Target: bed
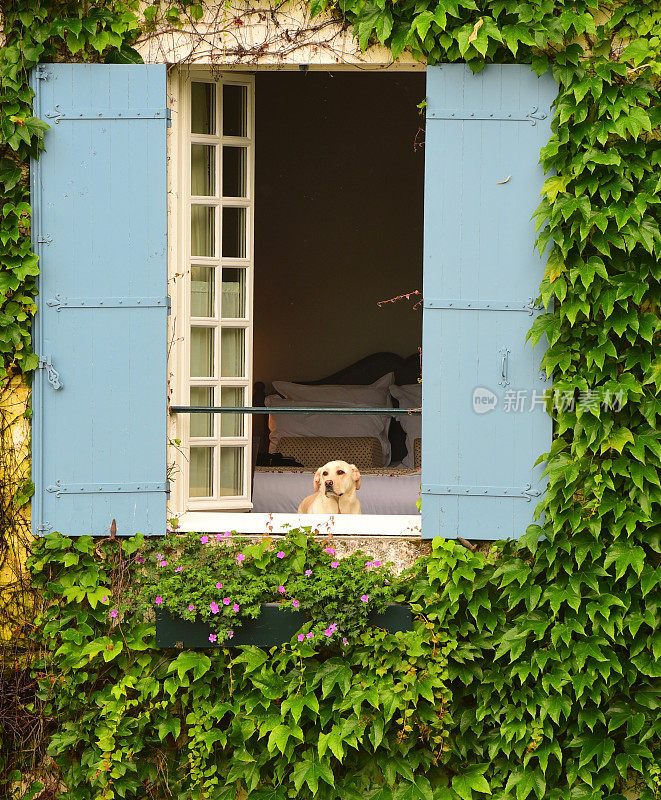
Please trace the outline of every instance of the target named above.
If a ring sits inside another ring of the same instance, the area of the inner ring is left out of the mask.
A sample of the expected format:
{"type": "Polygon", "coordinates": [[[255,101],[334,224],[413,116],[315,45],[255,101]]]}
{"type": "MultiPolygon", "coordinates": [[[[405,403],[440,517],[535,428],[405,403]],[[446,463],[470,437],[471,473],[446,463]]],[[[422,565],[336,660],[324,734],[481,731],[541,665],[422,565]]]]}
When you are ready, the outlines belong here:
{"type": "MultiPolygon", "coordinates": [[[[268,427],[261,436],[257,461],[253,476],[252,513],[295,513],[301,500],[313,492],[313,476],[317,467],[334,458],[341,458],[358,465],[363,477],[358,495],[363,514],[414,515],[419,513],[416,504],[420,496],[420,458],[419,417],[389,418],[381,442],[376,439],[356,436],[355,426],[358,415],[321,418],[311,410],[310,415],[277,415],[277,404],[314,406],[314,401],[299,402],[273,394],[266,396],[264,384],[255,384],[253,404],[272,408],[268,427]],[[291,419],[295,416],[297,420],[288,424],[296,430],[292,436],[274,439],[277,417],[291,419]],[[285,462],[290,459],[300,465],[260,465],[269,449],[285,462]],[[324,427],[318,432],[331,433],[328,437],[313,438],[310,434],[315,424],[324,427]]],[[[316,381],[297,384],[304,387],[343,386],[368,388],[382,385],[384,376],[391,374],[394,387],[419,387],[420,365],[419,352],[405,358],[392,353],[380,352],[368,356],[338,372],[316,381]]],[[[342,406],[337,397],[324,401],[323,405],[342,406]]],[[[355,404],[381,407],[385,403],[373,401],[355,404]]],[[[397,398],[386,404],[395,407],[399,404],[397,398]]],[[[419,402],[412,401],[407,407],[419,407],[419,402]]],[[[368,424],[364,416],[359,423],[364,426],[368,424]]],[[[275,387],[285,382],[274,382],[275,387]]]]}

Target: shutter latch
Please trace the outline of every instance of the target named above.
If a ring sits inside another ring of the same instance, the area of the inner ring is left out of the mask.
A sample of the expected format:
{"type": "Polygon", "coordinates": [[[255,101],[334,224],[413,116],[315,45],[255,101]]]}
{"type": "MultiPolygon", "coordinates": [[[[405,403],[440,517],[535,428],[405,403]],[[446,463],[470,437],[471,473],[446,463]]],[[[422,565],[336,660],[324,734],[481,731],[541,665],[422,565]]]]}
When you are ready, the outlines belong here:
{"type": "Polygon", "coordinates": [[[47,380],[54,390],[58,390],[62,388],[63,385],[58,372],[54,367],[51,360],[51,355],[39,357],[38,369],[46,369],[47,380]]]}

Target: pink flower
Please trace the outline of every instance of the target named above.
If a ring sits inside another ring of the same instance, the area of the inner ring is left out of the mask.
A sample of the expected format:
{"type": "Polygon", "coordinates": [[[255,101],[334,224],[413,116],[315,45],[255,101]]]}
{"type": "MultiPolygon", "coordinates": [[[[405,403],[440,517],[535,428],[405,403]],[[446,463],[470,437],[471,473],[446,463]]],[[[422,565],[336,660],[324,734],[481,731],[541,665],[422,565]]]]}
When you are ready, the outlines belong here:
{"type": "Polygon", "coordinates": [[[367,561],[365,565],[366,568],[374,566],[374,562],[372,561],[367,561]]]}
{"type": "Polygon", "coordinates": [[[158,595],[155,599],[155,603],[158,605],[162,604],[163,602],[163,598],[159,596],[158,595]]]}
{"type": "Polygon", "coordinates": [[[159,560],[161,560],[163,557],[164,556],[160,553],[156,555],[156,559],[159,560]]]}
{"type": "Polygon", "coordinates": [[[145,560],[141,557],[137,557],[137,559],[136,559],[138,563],[143,564],[145,560]]]}
{"type": "Polygon", "coordinates": [[[299,601],[295,599],[293,599],[292,602],[292,604],[294,608],[298,608],[300,605],[299,601]]]}
{"type": "Polygon", "coordinates": [[[188,610],[191,611],[193,611],[195,608],[194,604],[189,604],[188,606],[188,610]]]}
{"type": "Polygon", "coordinates": [[[240,563],[244,561],[246,557],[244,554],[240,553],[236,555],[236,559],[239,564],[240,563]]]}
{"type": "Polygon", "coordinates": [[[107,597],[105,594],[102,599],[102,602],[106,603],[108,598],[107,597]]]}
{"type": "Polygon", "coordinates": [[[325,548],[325,552],[331,555],[334,555],[336,551],[334,548],[329,546],[325,548]]]}
{"type": "Polygon", "coordinates": [[[276,553],[277,557],[277,558],[281,559],[285,557],[285,553],[284,551],[280,551],[276,553]]]}
{"type": "Polygon", "coordinates": [[[229,597],[225,597],[222,602],[223,602],[224,605],[229,605],[230,603],[230,599],[229,597]]]}
{"type": "Polygon", "coordinates": [[[346,646],[350,643],[346,637],[343,637],[342,640],[343,645],[346,646]]]}
{"type": "Polygon", "coordinates": [[[217,614],[219,612],[219,608],[218,604],[214,601],[212,601],[209,606],[211,611],[213,614],[217,614]]]}
{"type": "Polygon", "coordinates": [[[217,582],[216,584],[216,588],[219,589],[220,589],[224,586],[223,585],[221,582],[217,582]]]}
{"type": "Polygon", "coordinates": [[[204,544],[208,543],[209,539],[209,537],[205,535],[204,535],[200,537],[200,541],[203,545],[204,544]]]}
{"type": "Polygon", "coordinates": [[[305,569],[305,575],[308,577],[312,575],[312,571],[311,569],[307,569],[306,571],[305,569]]]}
{"type": "Polygon", "coordinates": [[[278,592],[282,594],[285,594],[285,587],[281,585],[279,586],[278,587],[278,592]]]}
{"type": "Polygon", "coordinates": [[[336,568],[339,566],[339,561],[334,561],[332,562],[331,563],[331,567],[335,569],[336,568]]]}
{"type": "Polygon", "coordinates": [[[175,568],[175,572],[181,572],[183,570],[183,566],[179,566],[175,568]]]}
{"type": "Polygon", "coordinates": [[[229,531],[225,531],[223,535],[224,538],[228,538],[231,537],[231,532],[229,531]]]}
{"type": "Polygon", "coordinates": [[[363,603],[367,603],[369,600],[369,595],[365,594],[363,594],[360,599],[363,603]]]}
{"type": "Polygon", "coordinates": [[[162,560],[158,565],[162,567],[167,566],[167,560],[162,560]]]}
{"type": "Polygon", "coordinates": [[[235,613],[238,613],[240,609],[240,608],[239,604],[235,603],[234,602],[232,609],[235,613]]]}
{"type": "Polygon", "coordinates": [[[386,583],[384,584],[389,584],[389,580],[386,579],[384,582],[386,583]]]}
{"type": "Polygon", "coordinates": [[[325,637],[331,637],[333,633],[334,632],[330,629],[326,629],[323,633],[327,636],[325,637]]]}
{"type": "Polygon", "coordinates": [[[313,632],[308,632],[305,636],[306,640],[307,639],[313,638],[313,632]]]}
{"type": "Polygon", "coordinates": [[[229,639],[233,638],[234,633],[233,630],[228,630],[227,634],[227,638],[229,638],[229,639]]]}
{"type": "Polygon", "coordinates": [[[216,642],[217,638],[217,635],[212,633],[212,634],[209,635],[209,641],[213,643],[216,642]]]}
{"type": "Polygon", "coordinates": [[[373,562],[375,567],[380,567],[382,562],[380,560],[376,560],[373,562]]]}
{"type": "Polygon", "coordinates": [[[223,539],[223,534],[219,533],[217,535],[216,533],[216,538],[219,542],[220,541],[223,539]]]}
{"type": "Polygon", "coordinates": [[[297,636],[297,640],[300,642],[304,641],[305,639],[305,634],[300,634],[297,636]]]}
{"type": "Polygon", "coordinates": [[[111,610],[110,615],[112,618],[116,618],[118,615],[118,610],[115,608],[111,610]]]}

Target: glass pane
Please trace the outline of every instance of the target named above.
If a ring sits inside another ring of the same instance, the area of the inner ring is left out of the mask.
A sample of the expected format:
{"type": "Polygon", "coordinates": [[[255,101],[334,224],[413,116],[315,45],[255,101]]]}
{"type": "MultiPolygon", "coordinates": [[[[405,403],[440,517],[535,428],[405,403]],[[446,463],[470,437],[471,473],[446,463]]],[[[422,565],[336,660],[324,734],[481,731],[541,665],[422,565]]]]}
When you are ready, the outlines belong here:
{"type": "MultiPolygon", "coordinates": [[[[244,414],[232,414],[226,413],[220,414],[221,426],[221,436],[225,437],[242,436],[244,431],[244,427],[243,422],[244,418],[244,414]]],[[[241,387],[221,387],[221,406],[242,406],[244,398],[244,389],[241,387]]]]}
{"type": "Polygon", "coordinates": [[[225,84],[223,87],[223,136],[239,136],[243,137],[247,136],[247,88],[245,85],[225,84]]]}
{"type": "Polygon", "coordinates": [[[215,99],[216,93],[214,84],[194,82],[191,88],[191,132],[201,134],[215,134],[215,99]]]}
{"type": "Polygon", "coordinates": [[[191,340],[190,363],[191,377],[211,377],[214,373],[214,329],[205,327],[193,327],[191,330],[191,340]]]}
{"type": "Polygon", "coordinates": [[[220,492],[221,496],[243,495],[243,455],[244,451],[243,447],[225,447],[221,448],[220,461],[220,481],[221,485],[220,492]]]}
{"type": "Polygon", "coordinates": [[[200,195],[209,196],[215,194],[215,154],[216,150],[215,146],[209,145],[191,144],[191,195],[200,195]]]}
{"type": "Polygon", "coordinates": [[[245,291],[246,271],[242,268],[223,268],[222,273],[221,316],[224,318],[243,318],[245,315],[245,291]]]}
{"type": "Polygon", "coordinates": [[[246,188],[247,184],[246,170],[247,160],[247,148],[226,146],[223,149],[223,195],[226,197],[247,197],[247,192],[246,188]]]}
{"type": "Polygon", "coordinates": [[[246,232],[247,208],[231,207],[224,207],[222,221],[222,253],[223,257],[236,258],[246,258],[246,232]]]}
{"type": "Polygon", "coordinates": [[[191,315],[195,317],[214,317],[214,283],[215,279],[214,275],[215,271],[214,267],[198,266],[191,266],[191,315]]]}
{"type": "Polygon", "coordinates": [[[213,495],[213,447],[191,447],[190,452],[189,487],[189,497],[209,497],[213,495]]]}
{"type": "Polygon", "coordinates": [[[245,364],[244,351],[245,333],[244,329],[224,328],[221,332],[221,375],[224,377],[244,377],[245,364]]]}
{"type": "MultiPolygon", "coordinates": [[[[190,414],[190,437],[208,437],[213,436],[213,414],[196,414],[190,414]]],[[[213,387],[190,387],[190,405],[197,406],[213,406],[213,387]]]]}
{"type": "Polygon", "coordinates": [[[196,256],[206,256],[213,257],[215,254],[215,228],[214,224],[215,216],[215,208],[211,206],[191,205],[191,255],[196,256]]]}

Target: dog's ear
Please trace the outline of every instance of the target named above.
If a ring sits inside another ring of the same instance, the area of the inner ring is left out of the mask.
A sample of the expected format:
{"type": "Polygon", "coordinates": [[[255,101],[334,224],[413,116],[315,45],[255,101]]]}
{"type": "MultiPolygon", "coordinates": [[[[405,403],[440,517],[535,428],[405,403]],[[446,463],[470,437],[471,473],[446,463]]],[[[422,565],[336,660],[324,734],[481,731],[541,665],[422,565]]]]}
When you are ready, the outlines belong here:
{"type": "Polygon", "coordinates": [[[352,477],[355,484],[355,489],[358,490],[361,485],[361,474],[356,465],[352,464],[350,467],[352,471],[352,477]]]}
{"type": "Polygon", "coordinates": [[[319,467],[315,473],[313,481],[314,492],[318,492],[320,490],[322,477],[322,467],[319,467]]]}

